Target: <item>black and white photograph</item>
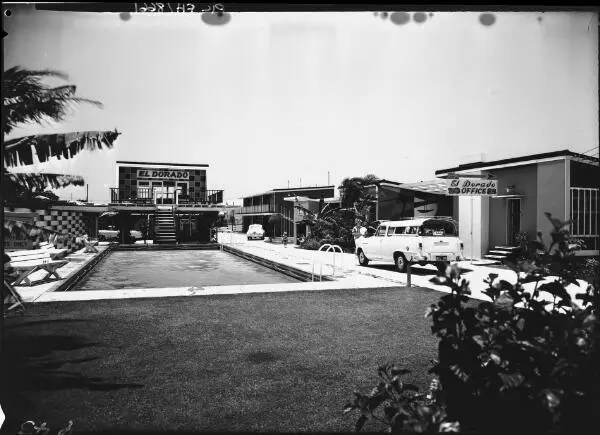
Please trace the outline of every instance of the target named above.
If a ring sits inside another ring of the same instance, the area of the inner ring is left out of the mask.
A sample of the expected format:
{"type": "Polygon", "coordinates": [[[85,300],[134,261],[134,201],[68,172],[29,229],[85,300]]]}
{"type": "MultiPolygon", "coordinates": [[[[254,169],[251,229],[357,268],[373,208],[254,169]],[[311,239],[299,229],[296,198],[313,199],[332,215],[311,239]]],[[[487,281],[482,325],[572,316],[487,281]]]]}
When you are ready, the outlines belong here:
{"type": "Polygon", "coordinates": [[[3,279],[0,326],[0,433],[14,435],[245,433],[579,433],[598,426],[596,414],[600,406],[600,303],[598,7],[517,7],[199,3],[6,3],[2,4],[3,42],[2,95],[2,221],[3,279]]]}

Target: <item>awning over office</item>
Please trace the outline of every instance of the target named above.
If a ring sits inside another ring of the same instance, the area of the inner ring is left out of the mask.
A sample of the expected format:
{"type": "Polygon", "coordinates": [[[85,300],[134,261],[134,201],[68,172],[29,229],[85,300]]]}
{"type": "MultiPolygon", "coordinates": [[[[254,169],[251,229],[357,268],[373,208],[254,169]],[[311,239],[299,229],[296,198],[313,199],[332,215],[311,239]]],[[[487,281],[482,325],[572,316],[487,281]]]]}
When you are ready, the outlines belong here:
{"type": "Polygon", "coordinates": [[[436,179],[434,180],[424,181],[413,183],[404,183],[399,186],[400,188],[405,189],[435,194],[446,195],[447,193],[447,180],[443,179],[436,179]]]}

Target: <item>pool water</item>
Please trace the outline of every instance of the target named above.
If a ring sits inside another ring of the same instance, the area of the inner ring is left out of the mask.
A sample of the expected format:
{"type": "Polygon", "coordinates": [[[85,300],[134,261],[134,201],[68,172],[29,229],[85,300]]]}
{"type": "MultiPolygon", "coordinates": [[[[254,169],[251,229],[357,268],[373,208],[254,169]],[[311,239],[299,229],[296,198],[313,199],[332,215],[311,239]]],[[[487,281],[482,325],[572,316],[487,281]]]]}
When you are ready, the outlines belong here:
{"type": "Polygon", "coordinates": [[[284,283],[300,282],[298,280],[247,260],[222,251],[184,250],[186,251],[134,251],[112,252],[93,269],[77,286],[74,290],[112,290],[128,288],[201,287],[206,286],[284,283]]]}

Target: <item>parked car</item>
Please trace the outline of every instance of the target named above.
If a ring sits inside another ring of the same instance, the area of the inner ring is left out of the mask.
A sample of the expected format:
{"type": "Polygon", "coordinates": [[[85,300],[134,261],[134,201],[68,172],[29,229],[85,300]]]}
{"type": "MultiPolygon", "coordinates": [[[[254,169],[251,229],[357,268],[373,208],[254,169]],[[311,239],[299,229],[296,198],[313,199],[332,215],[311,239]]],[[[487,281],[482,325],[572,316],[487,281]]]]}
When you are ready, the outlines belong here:
{"type": "Polygon", "coordinates": [[[359,264],[365,266],[371,261],[388,262],[394,264],[399,271],[404,272],[409,261],[422,265],[429,264],[438,264],[442,262],[463,260],[463,244],[458,237],[458,227],[457,222],[449,218],[434,217],[399,221],[385,221],[380,223],[377,229],[361,228],[361,236],[355,240],[356,248],[355,252],[358,257],[359,264]]]}
{"type": "Polygon", "coordinates": [[[262,225],[260,224],[251,224],[247,232],[247,238],[248,240],[257,239],[264,240],[265,236],[265,230],[264,230],[262,225]]]}

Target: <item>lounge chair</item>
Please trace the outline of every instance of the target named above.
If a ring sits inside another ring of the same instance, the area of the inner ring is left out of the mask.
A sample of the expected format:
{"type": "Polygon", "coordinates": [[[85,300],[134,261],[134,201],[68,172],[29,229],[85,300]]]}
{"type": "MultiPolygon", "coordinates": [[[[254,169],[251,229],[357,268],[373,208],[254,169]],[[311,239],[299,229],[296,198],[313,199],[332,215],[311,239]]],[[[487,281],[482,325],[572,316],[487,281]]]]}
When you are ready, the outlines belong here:
{"type": "Polygon", "coordinates": [[[22,298],[16,289],[10,284],[5,280],[3,281],[4,291],[4,301],[5,313],[20,313],[24,316],[25,307],[22,298]]]}
{"type": "Polygon", "coordinates": [[[12,285],[16,286],[24,284],[30,286],[33,284],[29,278],[30,275],[40,270],[47,271],[46,275],[41,281],[49,280],[53,276],[58,280],[62,279],[56,270],[67,264],[68,260],[53,260],[49,252],[45,250],[34,250],[32,251],[21,251],[7,253],[10,257],[9,267],[19,274],[12,285]]]}
{"type": "Polygon", "coordinates": [[[64,257],[67,253],[69,249],[58,249],[52,244],[48,242],[43,242],[39,244],[39,249],[40,249],[48,251],[52,259],[60,259],[64,257]]]}

